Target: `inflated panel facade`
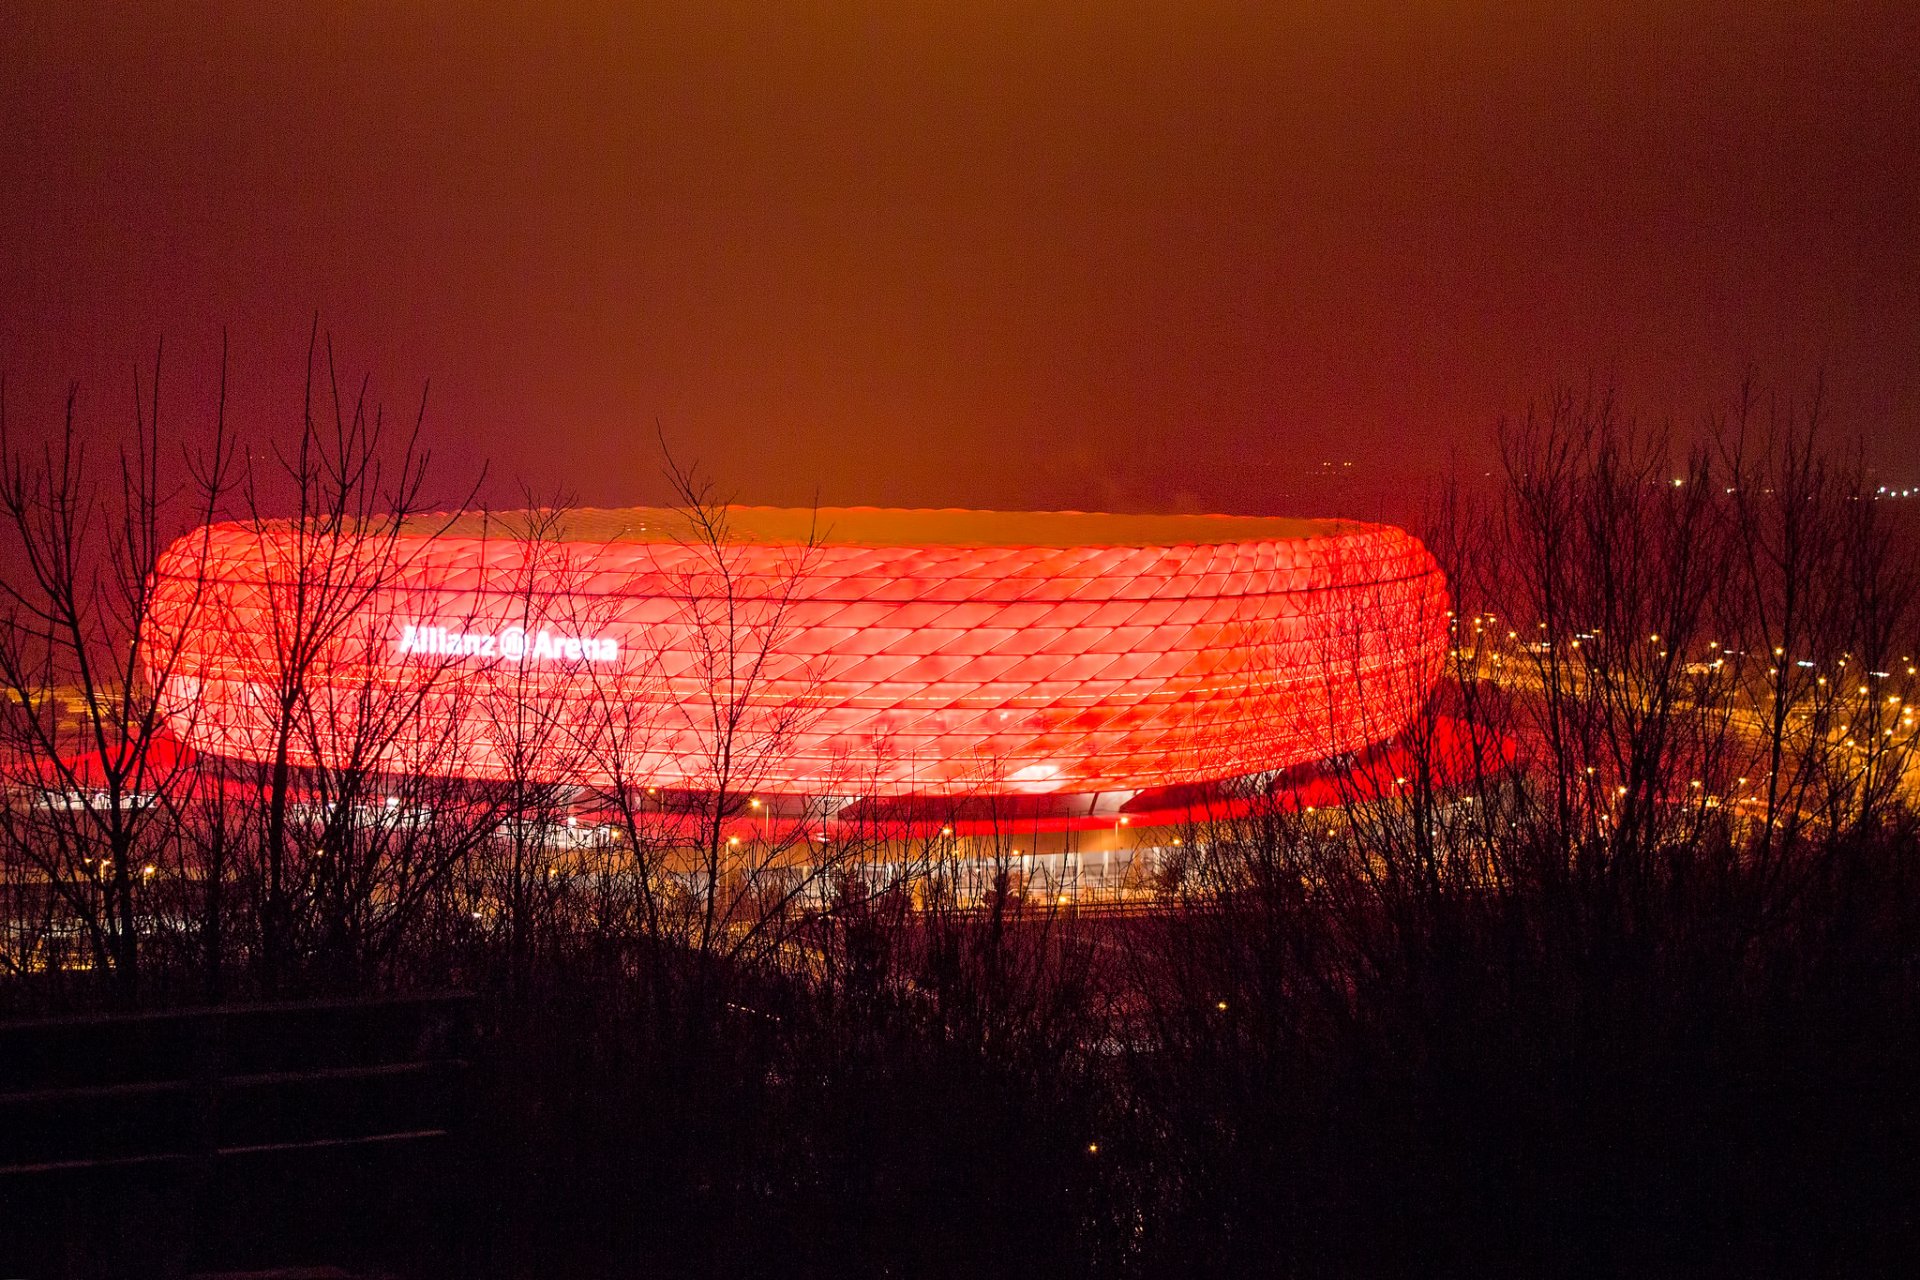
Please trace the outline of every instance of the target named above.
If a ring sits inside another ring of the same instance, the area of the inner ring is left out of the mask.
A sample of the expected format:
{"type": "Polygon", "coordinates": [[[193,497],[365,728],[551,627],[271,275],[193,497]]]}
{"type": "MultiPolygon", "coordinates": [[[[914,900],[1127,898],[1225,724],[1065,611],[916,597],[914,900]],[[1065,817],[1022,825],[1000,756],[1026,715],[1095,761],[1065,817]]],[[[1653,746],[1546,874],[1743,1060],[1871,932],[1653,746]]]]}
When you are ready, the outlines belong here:
{"type": "Polygon", "coordinates": [[[462,776],[839,795],[1132,790],[1247,774],[1335,756],[1391,735],[1419,710],[1444,660],[1448,602],[1442,573],[1419,541],[1392,527],[1324,521],[1304,535],[1218,542],[1074,545],[800,543],[649,535],[602,540],[407,530],[391,536],[338,537],[281,526],[214,525],[176,543],[157,580],[145,656],[177,734],[193,748],[228,756],[462,776]]]}

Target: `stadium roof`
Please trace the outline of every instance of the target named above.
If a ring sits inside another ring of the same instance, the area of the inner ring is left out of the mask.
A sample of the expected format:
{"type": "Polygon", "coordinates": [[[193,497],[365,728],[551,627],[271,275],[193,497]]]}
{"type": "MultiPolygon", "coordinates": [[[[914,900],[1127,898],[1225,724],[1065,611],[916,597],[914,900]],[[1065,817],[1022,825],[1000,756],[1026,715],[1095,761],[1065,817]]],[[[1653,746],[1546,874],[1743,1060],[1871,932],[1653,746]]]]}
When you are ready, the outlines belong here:
{"type": "MultiPolygon", "coordinates": [[[[1134,515],[1080,512],[1005,512],[956,508],[916,509],[866,507],[782,508],[764,506],[724,507],[728,535],[737,540],[766,544],[821,544],[881,546],[1082,547],[1112,546],[1153,547],[1319,539],[1351,533],[1367,527],[1345,520],[1212,515],[1134,515]]],[[[560,513],[557,526],[544,535],[564,541],[668,543],[687,540],[692,528],[687,513],[677,508],[634,507],[630,508],[576,508],[560,513]]],[[[406,532],[462,538],[524,536],[534,513],[509,511],[418,516],[409,522],[406,532]]]]}

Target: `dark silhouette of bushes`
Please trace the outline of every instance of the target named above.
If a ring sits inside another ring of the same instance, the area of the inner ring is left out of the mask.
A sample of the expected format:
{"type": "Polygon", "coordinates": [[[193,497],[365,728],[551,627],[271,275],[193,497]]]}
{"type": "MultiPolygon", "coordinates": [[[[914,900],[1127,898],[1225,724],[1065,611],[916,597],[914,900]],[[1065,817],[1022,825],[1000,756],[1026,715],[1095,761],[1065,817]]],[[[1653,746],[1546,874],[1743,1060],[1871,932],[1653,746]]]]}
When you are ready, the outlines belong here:
{"type": "MultiPolygon", "coordinates": [[[[47,609],[48,580],[17,579],[0,675],[12,689],[9,820],[0,843],[9,1009],[100,1007],[457,987],[483,992],[484,1023],[459,1131],[394,1198],[406,1228],[358,1248],[424,1275],[1194,1275],[1896,1273],[1919,1261],[1920,849],[1910,783],[1920,634],[1909,535],[1851,457],[1824,446],[1818,406],[1744,396],[1691,446],[1624,418],[1610,398],[1560,394],[1503,431],[1500,484],[1442,493],[1425,534],[1454,583],[1454,651],[1439,690],[1410,689],[1395,778],[1355,760],[1328,771],[1338,798],[1308,810],[1275,790],[1232,819],[1196,820],[1142,886],[1148,911],[1100,913],[1024,890],[1002,845],[998,880],[969,898],[946,845],[904,832],[862,831],[809,852],[721,843],[745,790],[729,780],[697,800],[696,875],[676,877],[672,828],[642,793],[595,797],[611,833],[553,850],[580,796],[526,779],[490,786],[394,780],[373,763],[310,777],[277,761],[244,803],[179,779],[229,762],[155,768],[146,677],[122,664],[78,722],[112,729],[104,788],[74,774],[53,693],[82,654],[126,645],[140,581],[122,574],[119,612],[47,609]],[[314,786],[343,800],[310,829],[296,800],[314,786]],[[76,811],[44,801],[105,790],[76,811]],[[443,815],[408,827],[388,809],[443,815]]],[[[73,474],[15,451],[1,494],[17,540],[68,536],[43,513],[73,474]]],[[[235,492],[226,471],[201,461],[195,501],[162,511],[156,481],[126,491],[139,529],[188,524],[235,492]]],[[[334,491],[358,464],[303,471],[310,506],[386,528],[378,501],[334,491]]],[[[302,1213],[350,1215],[344,1191],[311,1185],[302,1213]]],[[[687,505],[725,523],[706,488],[677,470],[687,505]]],[[[363,460],[389,445],[375,432],[328,437],[363,460]]],[[[418,454],[399,443],[403,500],[420,493],[418,454]]]]}

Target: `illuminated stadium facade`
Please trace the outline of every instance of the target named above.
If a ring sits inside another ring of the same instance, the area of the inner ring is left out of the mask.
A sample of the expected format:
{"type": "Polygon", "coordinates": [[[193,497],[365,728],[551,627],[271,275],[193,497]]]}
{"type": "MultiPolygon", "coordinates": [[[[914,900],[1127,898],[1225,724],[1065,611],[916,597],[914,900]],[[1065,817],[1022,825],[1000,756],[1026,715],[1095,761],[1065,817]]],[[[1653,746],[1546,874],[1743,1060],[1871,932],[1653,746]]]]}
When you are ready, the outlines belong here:
{"type": "Polygon", "coordinates": [[[1131,793],[1265,773],[1355,752],[1393,735],[1420,709],[1446,655],[1448,603],[1443,575],[1423,545],[1401,530],[1376,524],[1262,518],[735,507],[696,537],[685,513],[667,509],[579,510],[545,527],[536,513],[412,519],[390,537],[332,538],[283,526],[218,525],[178,542],[159,570],[147,656],[177,737],[196,750],[240,759],[269,760],[284,736],[291,763],[338,765],[377,737],[394,770],[486,779],[525,776],[607,785],[853,796],[1131,793]],[[300,652],[302,730],[279,735],[290,653],[300,652]]]}

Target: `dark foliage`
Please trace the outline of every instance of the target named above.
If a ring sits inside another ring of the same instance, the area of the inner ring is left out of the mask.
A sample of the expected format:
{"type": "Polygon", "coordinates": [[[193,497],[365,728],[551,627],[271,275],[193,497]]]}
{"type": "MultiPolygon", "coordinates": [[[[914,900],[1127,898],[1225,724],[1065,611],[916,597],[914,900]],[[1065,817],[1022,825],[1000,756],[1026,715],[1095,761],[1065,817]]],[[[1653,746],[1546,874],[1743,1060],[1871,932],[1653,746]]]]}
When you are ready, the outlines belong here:
{"type": "MultiPolygon", "coordinates": [[[[1020,886],[1003,845],[990,884],[964,895],[949,846],[874,831],[821,847],[723,844],[754,764],[722,743],[732,774],[701,799],[691,850],[641,791],[594,797],[612,830],[555,852],[575,795],[526,780],[496,789],[395,781],[368,762],[309,780],[278,764],[260,800],[211,802],[140,765],[155,718],[138,670],[100,665],[79,728],[113,746],[105,797],[60,810],[36,801],[101,789],[46,761],[72,745],[50,695],[82,653],[126,644],[141,601],[138,565],[113,577],[123,604],[95,618],[84,591],[18,584],[0,671],[15,695],[5,860],[6,1006],[17,1011],[455,988],[480,992],[481,1021],[453,1138],[407,1161],[302,1171],[252,1189],[257,1226],[156,1258],[260,1264],[277,1248],[431,1275],[1071,1276],[1910,1273],[1920,1261],[1920,841],[1911,794],[1917,619],[1908,543],[1853,461],[1821,449],[1818,410],[1745,398],[1686,454],[1601,399],[1560,396],[1502,434],[1507,467],[1498,492],[1446,494],[1426,535],[1455,584],[1454,652],[1439,692],[1409,689],[1408,774],[1309,811],[1282,801],[1183,830],[1122,912],[1085,910],[1020,886]],[[304,827],[295,784],[343,799],[304,827]]],[[[72,1238],[169,1240],[154,1188],[116,1183],[84,1226],[69,1210],[8,1222],[17,1255],[80,1274],[132,1253],[76,1247],[72,1238]]],[[[17,457],[0,492],[21,539],[71,539],[75,462],[39,474],[17,457]]],[[[339,460],[295,475],[309,507],[390,529],[339,460]]],[[[725,520],[690,471],[676,471],[698,530],[725,520]]],[[[318,437],[311,412],[303,436],[319,450],[377,451],[377,432],[318,437]]],[[[159,529],[157,480],[127,494],[134,529],[159,529]]],[[[206,466],[195,513],[220,507],[225,458],[206,466]]],[[[778,600],[756,630],[715,644],[776,644],[778,600]]],[[[395,470],[410,500],[420,469],[409,444],[395,470]]],[[[717,693],[715,724],[742,716],[717,693]]]]}

